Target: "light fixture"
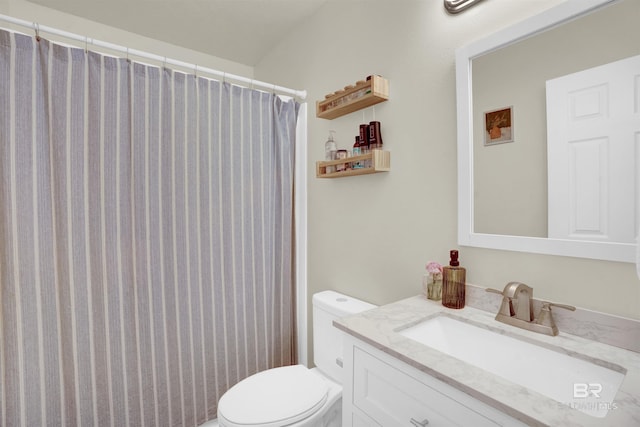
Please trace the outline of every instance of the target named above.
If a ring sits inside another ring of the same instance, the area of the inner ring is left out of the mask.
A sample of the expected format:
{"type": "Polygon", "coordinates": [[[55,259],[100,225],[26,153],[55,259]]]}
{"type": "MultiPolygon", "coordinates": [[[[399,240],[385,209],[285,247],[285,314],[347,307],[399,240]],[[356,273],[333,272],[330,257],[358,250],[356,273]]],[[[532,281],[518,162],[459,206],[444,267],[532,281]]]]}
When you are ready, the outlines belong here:
{"type": "Polygon", "coordinates": [[[457,14],[478,3],[483,0],[444,0],[444,6],[447,12],[451,14],[457,14]]]}

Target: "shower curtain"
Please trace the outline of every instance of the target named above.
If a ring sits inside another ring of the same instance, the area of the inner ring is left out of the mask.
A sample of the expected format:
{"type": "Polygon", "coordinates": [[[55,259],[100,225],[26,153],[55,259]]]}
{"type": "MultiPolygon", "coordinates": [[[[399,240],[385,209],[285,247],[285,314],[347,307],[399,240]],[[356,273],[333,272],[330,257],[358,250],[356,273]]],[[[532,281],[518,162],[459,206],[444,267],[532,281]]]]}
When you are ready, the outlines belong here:
{"type": "Polygon", "coordinates": [[[60,45],[0,30],[0,426],[193,426],[215,417],[217,401],[221,394],[241,379],[260,370],[295,363],[293,233],[293,171],[296,116],[300,105],[275,95],[60,45]]]}

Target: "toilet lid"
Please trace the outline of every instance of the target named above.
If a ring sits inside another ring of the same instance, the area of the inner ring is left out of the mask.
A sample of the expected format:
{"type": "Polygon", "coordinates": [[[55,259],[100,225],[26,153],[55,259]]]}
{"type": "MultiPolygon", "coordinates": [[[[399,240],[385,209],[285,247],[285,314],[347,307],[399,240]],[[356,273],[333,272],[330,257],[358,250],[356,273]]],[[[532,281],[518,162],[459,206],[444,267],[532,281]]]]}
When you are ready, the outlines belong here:
{"type": "Polygon", "coordinates": [[[224,419],[225,423],[231,426],[243,426],[259,424],[266,427],[293,423],[308,417],[322,407],[327,399],[329,385],[319,376],[302,365],[296,365],[270,369],[253,375],[236,384],[221,397],[218,404],[218,417],[224,419]]]}

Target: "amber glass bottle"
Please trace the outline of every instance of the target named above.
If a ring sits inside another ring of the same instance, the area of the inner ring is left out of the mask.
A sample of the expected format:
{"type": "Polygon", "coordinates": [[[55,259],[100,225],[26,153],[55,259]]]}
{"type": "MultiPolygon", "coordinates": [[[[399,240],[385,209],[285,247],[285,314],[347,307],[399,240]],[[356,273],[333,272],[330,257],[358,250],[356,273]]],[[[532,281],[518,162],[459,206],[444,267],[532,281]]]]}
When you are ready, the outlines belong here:
{"type": "Polygon", "coordinates": [[[465,268],[459,266],[458,255],[458,250],[450,250],[450,261],[449,266],[443,267],[443,277],[442,304],[446,307],[456,309],[464,308],[465,304],[466,272],[465,268]]]}

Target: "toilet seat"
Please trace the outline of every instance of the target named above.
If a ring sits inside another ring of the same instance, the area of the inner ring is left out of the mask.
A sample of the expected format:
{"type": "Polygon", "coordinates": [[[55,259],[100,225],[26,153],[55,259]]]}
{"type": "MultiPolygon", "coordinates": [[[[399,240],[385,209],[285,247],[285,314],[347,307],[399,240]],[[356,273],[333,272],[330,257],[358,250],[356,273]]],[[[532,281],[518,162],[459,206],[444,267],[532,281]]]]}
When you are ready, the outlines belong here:
{"type": "Polygon", "coordinates": [[[302,365],[296,365],[270,369],[253,375],[241,381],[226,392],[218,402],[218,418],[225,426],[236,427],[254,426],[271,427],[293,424],[310,416],[322,408],[327,400],[329,387],[326,381],[302,365]]]}

